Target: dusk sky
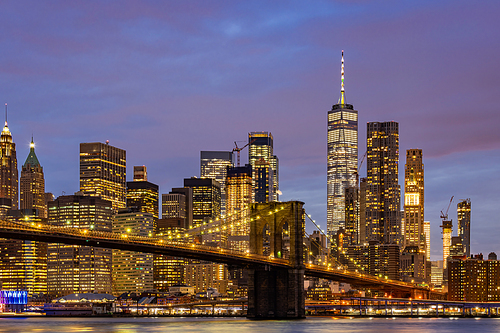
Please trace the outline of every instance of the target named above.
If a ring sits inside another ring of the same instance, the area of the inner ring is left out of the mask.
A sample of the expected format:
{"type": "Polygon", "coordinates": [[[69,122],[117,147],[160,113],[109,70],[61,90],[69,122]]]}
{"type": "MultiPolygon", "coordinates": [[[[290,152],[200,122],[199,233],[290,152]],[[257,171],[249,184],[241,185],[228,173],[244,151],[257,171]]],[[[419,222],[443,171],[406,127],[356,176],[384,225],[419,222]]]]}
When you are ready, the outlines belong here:
{"type": "MultiPolygon", "coordinates": [[[[400,183],[403,189],[405,153],[408,148],[423,148],[425,171],[425,220],[431,221],[431,253],[433,261],[442,258],[440,210],[445,210],[452,195],[456,197],[450,209],[454,236],[457,230],[456,205],[460,199],[472,198],[471,252],[487,254],[493,251],[500,255],[498,239],[500,232],[500,129],[500,1],[97,1],[2,1],[0,13],[0,98],[8,107],[8,123],[17,147],[18,164],[22,165],[28,154],[30,138],[34,135],[37,155],[45,171],[46,192],[71,194],[79,190],[79,142],[106,142],[127,151],[127,179],[132,180],[134,165],[147,165],[150,181],[159,185],[161,194],[183,185],[183,179],[199,175],[200,150],[232,150],[235,141],[247,141],[250,131],[270,131],[274,137],[274,152],[279,157],[281,201],[302,200],[307,211],[326,231],[326,155],[327,113],[339,98],[341,50],[345,51],[345,79],[346,99],[359,113],[359,158],[366,151],[366,123],[370,121],[398,121],[400,131],[400,183]]],[[[247,150],[242,152],[242,163],[247,161],[247,150]]],[[[359,174],[366,177],[366,167],[359,174]]]]}

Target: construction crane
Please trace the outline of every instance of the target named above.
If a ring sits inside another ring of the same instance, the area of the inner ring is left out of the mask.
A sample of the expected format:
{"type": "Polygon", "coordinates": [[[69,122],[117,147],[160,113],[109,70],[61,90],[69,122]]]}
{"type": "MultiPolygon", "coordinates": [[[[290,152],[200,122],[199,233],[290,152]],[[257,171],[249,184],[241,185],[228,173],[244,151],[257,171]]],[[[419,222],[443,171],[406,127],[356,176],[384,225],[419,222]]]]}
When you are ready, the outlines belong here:
{"type": "Polygon", "coordinates": [[[443,221],[448,219],[448,212],[454,197],[453,195],[450,200],[449,204],[446,210],[446,213],[443,213],[443,211],[441,211],[441,216],[440,216],[443,220],[443,221]]]}
{"type": "Polygon", "coordinates": [[[365,152],[360,163],[359,164],[359,165],[355,173],[356,179],[356,187],[360,186],[359,185],[359,171],[367,155],[367,151],[365,151],[365,152]]]}
{"type": "Polygon", "coordinates": [[[449,256],[450,252],[449,252],[451,244],[452,226],[452,220],[448,220],[448,212],[454,197],[453,195],[451,198],[448,206],[445,213],[441,212],[442,225],[440,226],[442,229],[443,251],[443,268],[447,268],[447,259],[449,256]]]}
{"type": "Polygon", "coordinates": [[[254,139],[248,143],[244,146],[240,148],[241,147],[238,147],[236,140],[235,142],[234,140],[235,148],[232,149],[233,154],[236,150],[237,154],[237,164],[238,168],[240,165],[240,151],[242,150],[251,144],[255,141],[257,140],[255,139],[254,139]]]}

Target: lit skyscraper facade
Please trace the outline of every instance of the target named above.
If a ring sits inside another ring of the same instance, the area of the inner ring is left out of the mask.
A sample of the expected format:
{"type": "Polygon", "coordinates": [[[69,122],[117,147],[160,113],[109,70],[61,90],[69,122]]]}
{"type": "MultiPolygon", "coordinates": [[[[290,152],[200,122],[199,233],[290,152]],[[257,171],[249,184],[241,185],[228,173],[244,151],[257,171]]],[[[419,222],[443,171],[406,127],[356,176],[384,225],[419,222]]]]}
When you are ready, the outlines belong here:
{"type": "Polygon", "coordinates": [[[249,155],[248,159],[253,171],[253,188],[252,199],[255,203],[255,198],[257,191],[257,179],[259,175],[256,173],[258,169],[257,166],[257,162],[262,160],[268,163],[272,172],[267,173],[269,177],[268,182],[271,191],[269,201],[279,201],[279,161],[276,155],[274,155],[273,148],[273,135],[269,132],[249,132],[249,155]]]}
{"type": "Polygon", "coordinates": [[[426,240],[424,230],[424,167],[422,159],[422,149],[409,149],[406,153],[405,178],[404,211],[404,230],[401,232],[404,234],[403,247],[411,246],[412,247],[417,246],[422,253],[426,253],[426,240]]]}
{"type": "Polygon", "coordinates": [[[367,240],[377,241],[387,244],[400,244],[401,239],[400,186],[398,182],[399,146],[399,131],[397,122],[371,122],[367,124],[367,173],[365,213],[366,234],[367,240]]]}
{"type": "Polygon", "coordinates": [[[142,212],[148,213],[152,214],[155,219],[158,219],[159,215],[159,208],[158,204],[159,198],[159,189],[158,185],[151,183],[147,179],[146,167],[134,167],[134,180],[131,182],[127,182],[127,192],[126,196],[127,204],[127,208],[137,207],[142,212]]]}
{"type": "MultiPolygon", "coordinates": [[[[8,290],[26,290],[30,296],[34,294],[47,293],[47,243],[38,241],[7,239],[0,239],[0,280],[2,283],[2,288],[8,290]]],[[[35,223],[44,223],[45,219],[41,219],[34,210],[20,210],[16,211],[11,211],[6,220],[28,224],[35,223]]]]}
{"type": "Polygon", "coordinates": [[[231,249],[245,251],[249,249],[250,222],[248,217],[249,211],[249,207],[252,202],[252,166],[248,164],[242,167],[236,167],[228,168],[226,182],[227,204],[227,216],[224,227],[227,234],[228,246],[231,249]]]}
{"type": "Polygon", "coordinates": [[[464,245],[465,251],[465,255],[470,258],[470,234],[471,212],[471,202],[470,198],[461,201],[457,205],[458,227],[458,235],[461,239],[462,244],[464,245]]]}
{"type": "Polygon", "coordinates": [[[200,174],[201,178],[209,178],[214,179],[220,183],[221,189],[221,215],[226,215],[226,193],[225,188],[226,180],[227,168],[233,166],[233,153],[226,151],[200,151],[200,174]]]}
{"type": "Polygon", "coordinates": [[[424,231],[426,242],[426,258],[429,262],[430,260],[430,221],[424,221],[424,231]]]}
{"type": "Polygon", "coordinates": [[[35,145],[32,138],[30,145],[30,152],[23,166],[22,167],[20,181],[20,210],[29,209],[38,209],[38,217],[47,218],[47,207],[45,201],[45,186],[43,168],[40,164],[35,153],[35,145]]]}
{"type": "MultiPolygon", "coordinates": [[[[92,293],[96,291],[102,293],[111,293],[112,250],[88,246],[48,243],[47,275],[48,293],[54,296],[62,296],[74,293],[92,293]]],[[[94,197],[79,195],[70,195],[59,197],[48,204],[48,223],[54,226],[112,232],[112,205],[110,201],[94,197]]]]}
{"type": "MultiPolygon", "coordinates": [[[[18,175],[16,151],[16,147],[7,123],[7,118],[0,138],[0,157],[1,161],[0,170],[0,216],[4,217],[9,209],[18,209],[18,175]]],[[[7,103],[6,105],[6,113],[7,111],[7,103]]]]}
{"type": "MultiPolygon", "coordinates": [[[[153,289],[153,254],[115,249],[111,251],[113,255],[112,260],[113,291],[116,295],[126,292],[133,292],[140,293],[144,291],[153,289]]],[[[129,208],[119,211],[113,218],[113,232],[131,236],[153,237],[155,229],[155,221],[153,215],[150,213],[140,211],[136,208],[129,208]]]]}
{"type": "Polygon", "coordinates": [[[107,143],[96,143],[80,143],[80,190],[86,195],[95,196],[112,202],[112,207],[115,212],[126,207],[126,151],[112,146],[107,143]]]}
{"type": "Polygon", "coordinates": [[[220,185],[216,180],[209,178],[200,178],[192,177],[190,178],[184,179],[184,187],[192,189],[192,200],[193,216],[192,220],[193,227],[197,227],[203,224],[203,222],[208,222],[220,218],[221,212],[221,194],[220,185]]]}
{"type": "Polygon", "coordinates": [[[345,215],[345,192],[348,187],[357,187],[356,181],[358,154],[358,111],[354,110],[353,105],[346,103],[344,87],[344,60],[342,51],[341,82],[341,91],[339,100],[328,113],[327,156],[327,233],[330,239],[334,239],[334,234],[338,231],[340,227],[345,227],[346,216],[345,215]]]}

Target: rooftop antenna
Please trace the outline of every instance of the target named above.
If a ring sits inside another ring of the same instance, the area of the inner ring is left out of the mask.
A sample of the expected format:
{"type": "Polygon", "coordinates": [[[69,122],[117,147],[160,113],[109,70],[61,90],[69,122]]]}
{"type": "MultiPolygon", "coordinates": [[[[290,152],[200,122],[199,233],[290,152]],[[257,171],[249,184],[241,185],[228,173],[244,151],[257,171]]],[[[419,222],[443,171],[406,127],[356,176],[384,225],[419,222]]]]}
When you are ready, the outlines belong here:
{"type": "Polygon", "coordinates": [[[7,126],[7,103],[5,103],[5,123],[7,126]]]}
{"type": "Polygon", "coordinates": [[[343,105],[345,104],[345,99],[344,80],[344,58],[343,56],[344,50],[342,50],[341,67],[341,92],[338,104],[343,105]]]}

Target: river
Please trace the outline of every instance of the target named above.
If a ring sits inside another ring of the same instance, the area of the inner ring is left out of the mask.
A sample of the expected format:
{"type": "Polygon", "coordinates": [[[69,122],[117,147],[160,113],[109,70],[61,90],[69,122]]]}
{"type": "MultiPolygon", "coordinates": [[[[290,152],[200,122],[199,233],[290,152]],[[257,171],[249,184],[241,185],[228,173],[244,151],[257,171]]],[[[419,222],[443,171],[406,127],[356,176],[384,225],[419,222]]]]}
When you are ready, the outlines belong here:
{"type": "Polygon", "coordinates": [[[126,333],[177,332],[223,332],[238,333],[251,332],[255,333],[274,332],[340,332],[344,333],[359,332],[392,332],[419,333],[434,332],[447,333],[500,332],[500,319],[496,318],[399,318],[355,318],[315,317],[302,320],[288,320],[254,321],[241,318],[147,318],[74,318],[32,317],[30,318],[0,318],[0,332],[21,332],[25,333],[34,332],[40,333],[51,332],[72,332],[126,333]]]}

